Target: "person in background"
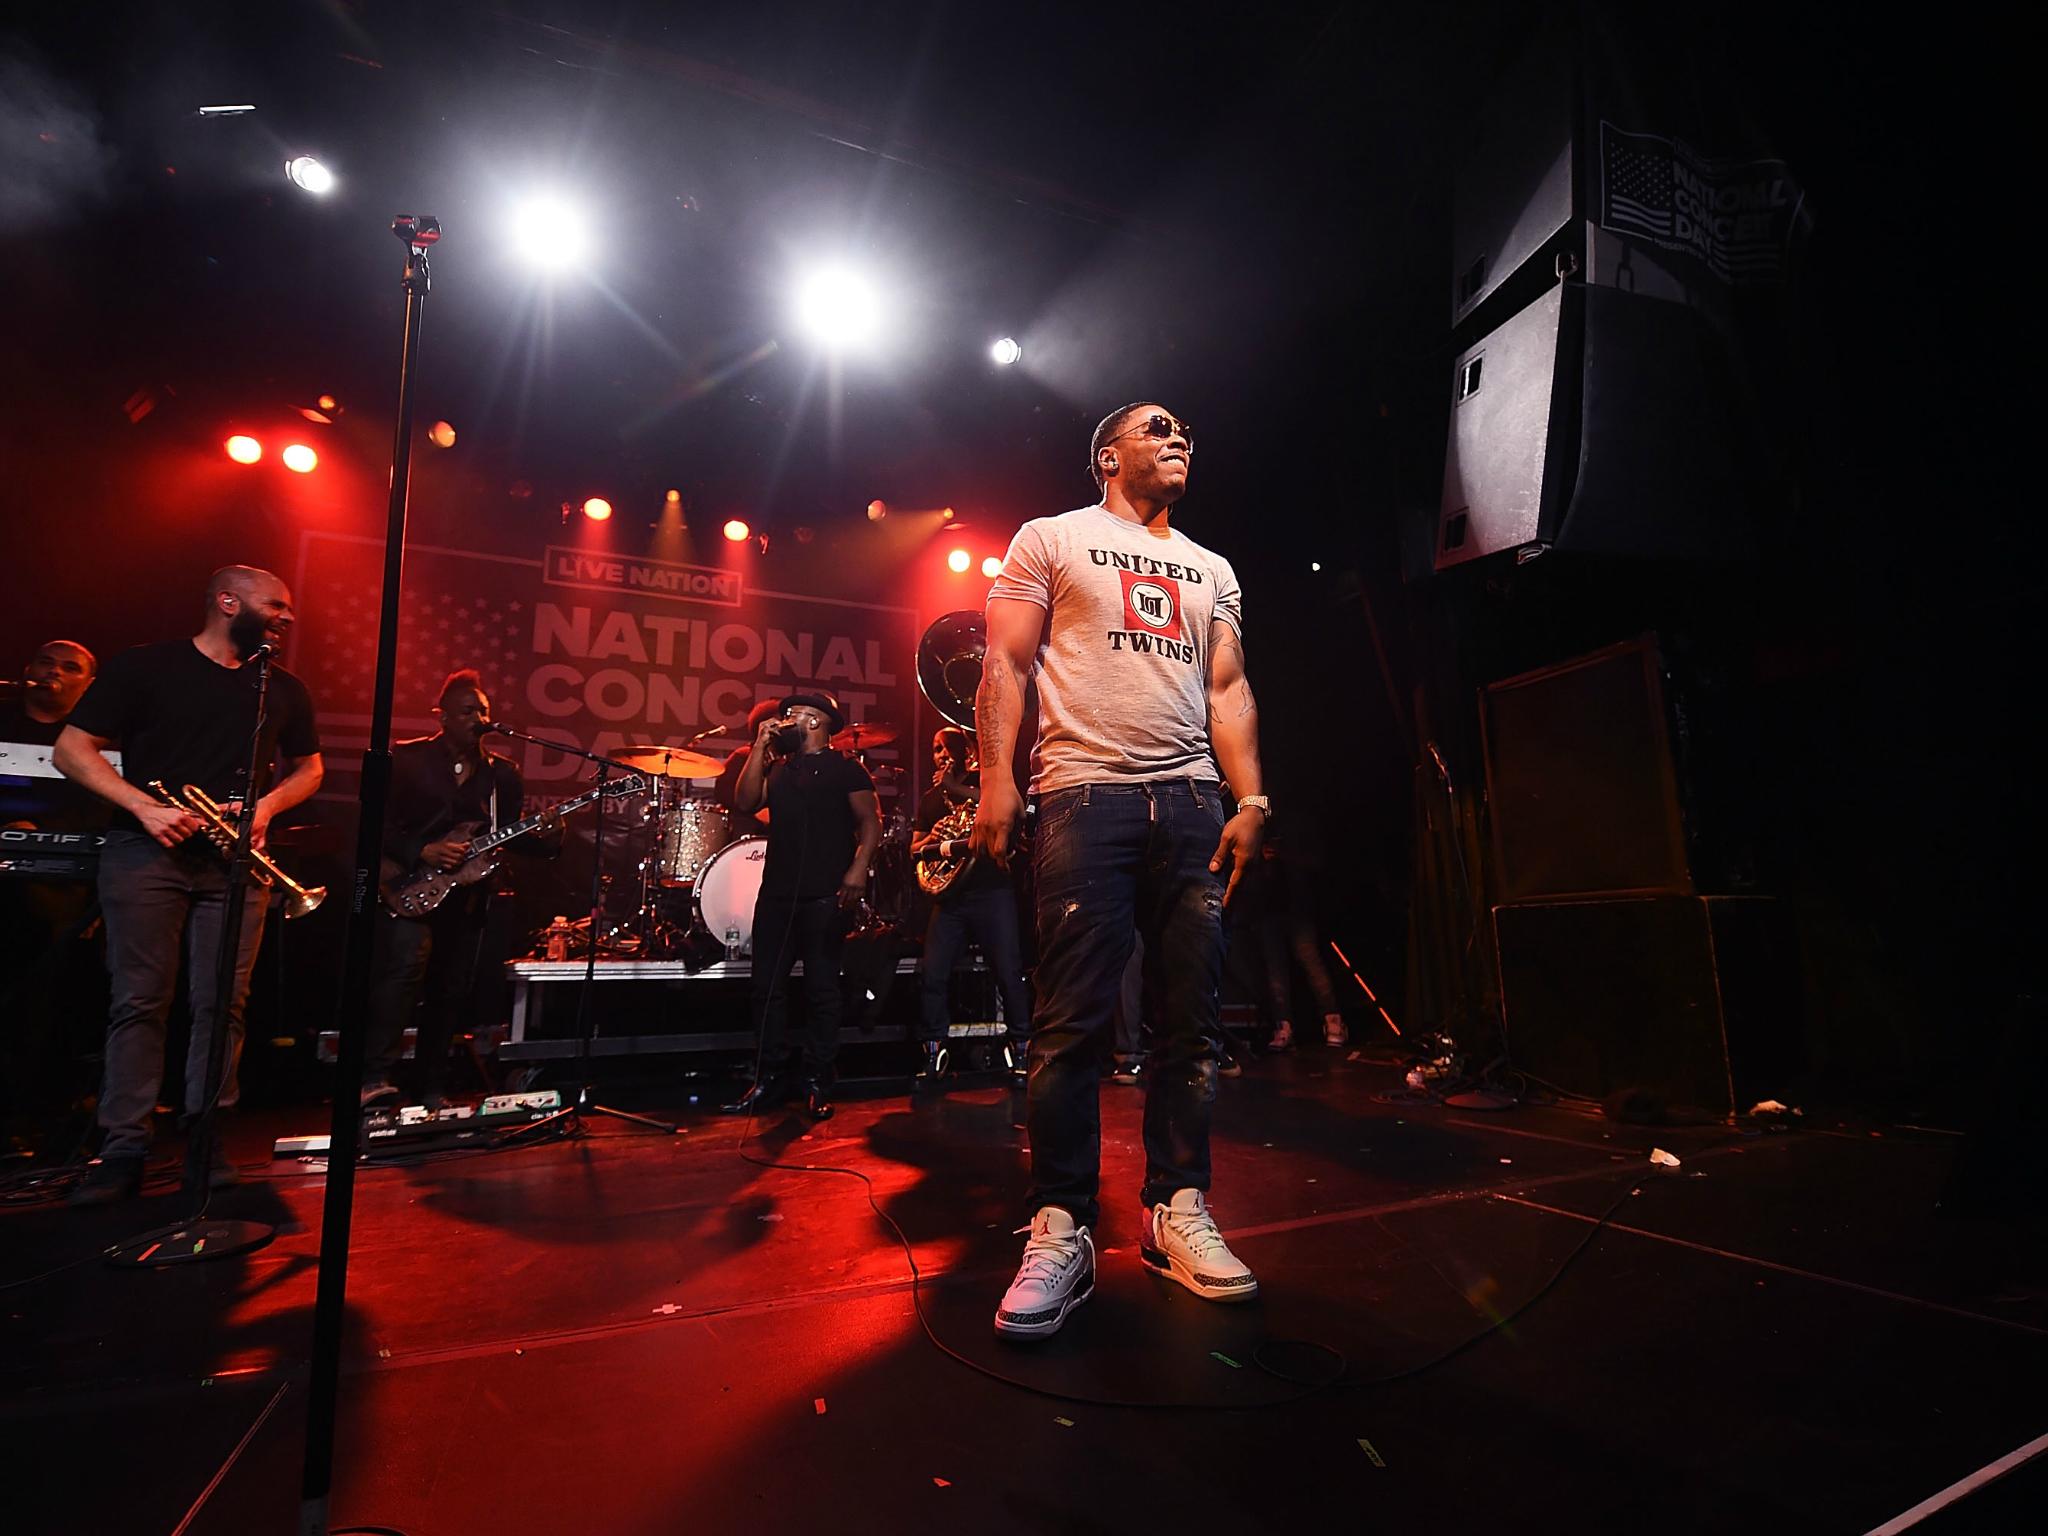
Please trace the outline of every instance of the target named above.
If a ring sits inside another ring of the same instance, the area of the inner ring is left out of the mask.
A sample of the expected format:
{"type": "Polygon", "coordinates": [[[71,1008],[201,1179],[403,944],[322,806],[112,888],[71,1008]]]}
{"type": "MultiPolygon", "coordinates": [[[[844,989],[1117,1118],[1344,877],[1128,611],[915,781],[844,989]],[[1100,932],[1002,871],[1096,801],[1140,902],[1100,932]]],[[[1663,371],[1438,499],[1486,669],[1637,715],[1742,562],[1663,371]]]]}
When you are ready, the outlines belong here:
{"type": "MultiPolygon", "coordinates": [[[[963,947],[970,939],[980,945],[1001,997],[1008,1033],[1004,1056],[1014,1081],[1024,1081],[1031,1005],[1023,972],[1016,894],[1011,874],[988,860],[976,859],[933,902],[921,963],[920,1082],[935,1081],[947,1069],[950,980],[963,947]]],[[[941,838],[934,829],[942,815],[977,800],[980,775],[968,771],[970,739],[965,731],[950,727],[938,731],[932,740],[933,781],[919,805],[911,847],[912,858],[965,856],[967,837],[941,838]]]]}
{"type": "Polygon", "coordinates": [[[847,723],[837,700],[822,692],[803,692],[783,699],[780,714],[762,722],[735,791],[735,809],[746,816],[766,805],[770,815],[766,856],[753,924],[752,1005],[759,1042],[755,1079],[727,1112],[750,1114],[773,1107],[788,1095],[795,1065],[805,1115],[820,1121],[834,1113],[831,1095],[839,1029],[841,970],[849,909],[862,901],[882,828],[873,781],[860,763],[830,747],[830,738],[847,723]],[[799,959],[803,966],[807,1017],[796,1060],[792,1064],[786,1036],[788,977],[799,959]]]}
{"type": "MultiPolygon", "coordinates": [[[[370,1023],[361,1105],[399,1096],[393,1077],[402,1053],[404,1029],[417,1018],[415,1065],[419,1103],[434,1109],[445,1103],[449,1050],[470,1009],[495,876],[458,886],[435,909],[421,917],[399,916],[379,906],[371,991],[370,1023]]],[[[467,839],[459,829],[480,824],[486,831],[521,820],[524,803],[523,777],[510,758],[487,750],[482,731],[491,721],[491,704],[477,671],[464,668],[446,677],[433,712],[441,723],[439,733],[394,745],[383,851],[387,878],[425,867],[443,871],[460,867],[467,858],[467,839]]],[[[556,820],[503,846],[509,850],[554,857],[561,849],[562,825],[556,820]]]]}

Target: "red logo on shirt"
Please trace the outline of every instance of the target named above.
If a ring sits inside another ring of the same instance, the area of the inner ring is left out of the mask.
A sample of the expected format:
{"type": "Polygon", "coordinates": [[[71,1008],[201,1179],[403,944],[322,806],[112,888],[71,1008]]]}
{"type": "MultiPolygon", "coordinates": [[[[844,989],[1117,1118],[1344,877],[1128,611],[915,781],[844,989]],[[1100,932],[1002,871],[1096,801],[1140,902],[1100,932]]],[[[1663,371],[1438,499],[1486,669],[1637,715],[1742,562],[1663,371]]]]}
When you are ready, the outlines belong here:
{"type": "Polygon", "coordinates": [[[1183,639],[1180,585],[1174,578],[1143,575],[1129,571],[1120,571],[1126,627],[1177,640],[1183,639]]]}

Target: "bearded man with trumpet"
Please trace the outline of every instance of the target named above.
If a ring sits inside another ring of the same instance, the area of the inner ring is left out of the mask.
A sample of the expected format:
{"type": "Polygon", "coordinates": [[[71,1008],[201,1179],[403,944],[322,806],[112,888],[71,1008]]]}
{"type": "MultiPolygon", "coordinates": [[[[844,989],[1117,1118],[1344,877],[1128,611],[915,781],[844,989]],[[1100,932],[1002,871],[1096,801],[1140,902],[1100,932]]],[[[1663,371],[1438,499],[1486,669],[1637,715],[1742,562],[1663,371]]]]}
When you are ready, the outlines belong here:
{"type": "MultiPolygon", "coordinates": [[[[215,962],[227,909],[228,870],[219,842],[245,797],[253,794],[252,847],[261,856],[273,818],[316,793],[323,774],[313,702],[302,680],[272,664],[256,753],[259,783],[245,783],[258,719],[256,658],[281,645],[295,618],[290,592],[275,573],[231,565],[215,572],[207,585],[205,621],[196,636],[133,648],[108,662],[71,715],[52,752],[58,770],[115,807],[97,871],[113,991],[97,1120],[105,1133],[99,1160],[72,1191],[71,1204],[106,1204],[137,1193],[163,1070],[166,1027],[184,951],[192,1016],[183,1107],[186,1124],[204,1112],[209,1051],[215,1029],[226,1029],[225,1061],[217,1103],[235,1104],[245,1000],[264,925],[266,901],[245,906],[230,996],[220,997],[215,962]],[[118,773],[101,753],[116,745],[123,755],[118,773]],[[152,781],[191,790],[151,794],[152,781]]],[[[216,1143],[208,1181],[218,1187],[238,1180],[216,1143]]],[[[283,873],[259,857],[254,874],[273,885],[283,873]]]]}
{"type": "Polygon", "coordinates": [[[911,849],[920,885],[934,900],[924,943],[921,982],[919,1083],[932,1083],[946,1072],[950,1022],[949,983],[962,948],[971,940],[979,944],[999,991],[1007,1025],[1006,1057],[1013,1082],[1024,1081],[1031,1008],[1024,978],[1015,892],[1010,874],[990,860],[973,856],[968,845],[978,799],[979,776],[967,731],[949,725],[934,734],[932,784],[920,802],[911,849]]]}

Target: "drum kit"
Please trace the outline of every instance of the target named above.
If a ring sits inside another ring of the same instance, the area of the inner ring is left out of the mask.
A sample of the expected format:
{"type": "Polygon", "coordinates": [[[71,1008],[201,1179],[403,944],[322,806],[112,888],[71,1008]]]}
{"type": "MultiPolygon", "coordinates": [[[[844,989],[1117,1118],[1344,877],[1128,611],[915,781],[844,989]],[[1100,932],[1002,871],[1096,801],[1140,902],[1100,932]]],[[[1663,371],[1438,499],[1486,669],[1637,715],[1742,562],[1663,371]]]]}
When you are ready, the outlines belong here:
{"type": "MultiPolygon", "coordinates": [[[[618,752],[613,760],[641,775],[650,787],[629,837],[636,850],[637,903],[634,911],[600,930],[599,949],[624,958],[667,959],[722,950],[727,958],[751,957],[754,909],[766,864],[767,840],[751,818],[740,816],[703,791],[701,782],[720,775],[739,745],[720,750],[708,734],[684,746],[632,748],[618,752]]],[[[943,719],[971,733],[984,636],[978,611],[944,615],[925,632],[918,653],[919,684],[943,719]]],[[[912,864],[910,817],[899,808],[885,814],[882,839],[872,865],[868,899],[856,917],[855,937],[899,930],[910,917],[917,890],[937,891],[923,862],[912,864]]],[[[899,740],[901,728],[886,722],[867,721],[851,724],[831,738],[831,745],[860,761],[881,789],[895,782],[901,770],[893,765],[868,762],[867,752],[899,740]]]]}

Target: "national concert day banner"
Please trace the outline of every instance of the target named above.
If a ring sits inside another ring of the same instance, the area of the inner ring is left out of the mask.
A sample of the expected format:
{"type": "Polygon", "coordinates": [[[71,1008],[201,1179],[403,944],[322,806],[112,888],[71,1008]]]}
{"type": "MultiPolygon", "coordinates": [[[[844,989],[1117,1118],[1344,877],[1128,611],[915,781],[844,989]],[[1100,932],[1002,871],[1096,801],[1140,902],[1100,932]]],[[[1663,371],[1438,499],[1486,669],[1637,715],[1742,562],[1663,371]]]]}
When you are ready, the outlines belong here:
{"type": "MultiPolygon", "coordinates": [[[[460,667],[478,669],[498,720],[607,755],[636,744],[680,745],[715,726],[740,739],[755,701],[818,686],[838,696],[852,721],[889,721],[906,732],[896,745],[868,752],[871,764],[891,762],[921,739],[915,657],[919,629],[913,609],[748,587],[740,572],[551,545],[532,558],[439,547],[407,549],[401,607],[393,739],[433,732],[431,708],[445,675],[460,667]]],[[[299,616],[289,664],[305,679],[317,703],[328,772],[321,799],[355,801],[370,717],[381,578],[381,540],[313,531],[304,536],[294,590],[299,616]]],[[[575,792],[590,765],[562,754],[501,740],[523,770],[531,803],[545,805],[575,792]]],[[[883,789],[885,815],[896,787],[883,789]]]]}

